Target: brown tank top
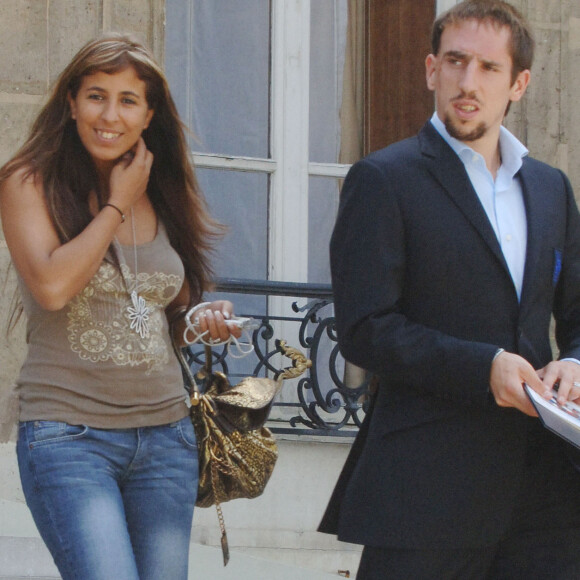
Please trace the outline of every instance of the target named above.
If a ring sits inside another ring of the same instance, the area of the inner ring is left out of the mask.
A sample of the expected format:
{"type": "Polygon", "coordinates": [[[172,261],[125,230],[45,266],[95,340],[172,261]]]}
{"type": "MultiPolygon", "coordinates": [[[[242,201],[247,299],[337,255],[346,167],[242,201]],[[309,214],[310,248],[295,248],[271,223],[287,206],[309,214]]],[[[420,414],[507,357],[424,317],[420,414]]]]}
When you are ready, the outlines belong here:
{"type": "Polygon", "coordinates": [[[19,394],[21,420],[52,420],[101,428],[127,428],[165,424],[184,418],[188,414],[180,367],[172,349],[165,309],[178,293],[183,283],[184,271],[182,262],[171,246],[161,223],[156,238],[151,242],[137,246],[138,292],[149,309],[147,322],[148,330],[143,337],[130,327],[132,319],[128,308],[133,306],[130,294],[135,287],[134,246],[120,246],[122,275],[111,260],[105,260],[89,284],[60,311],[49,311],[41,309],[21,280],[20,284],[27,321],[28,353],[17,382],[19,394]]]}

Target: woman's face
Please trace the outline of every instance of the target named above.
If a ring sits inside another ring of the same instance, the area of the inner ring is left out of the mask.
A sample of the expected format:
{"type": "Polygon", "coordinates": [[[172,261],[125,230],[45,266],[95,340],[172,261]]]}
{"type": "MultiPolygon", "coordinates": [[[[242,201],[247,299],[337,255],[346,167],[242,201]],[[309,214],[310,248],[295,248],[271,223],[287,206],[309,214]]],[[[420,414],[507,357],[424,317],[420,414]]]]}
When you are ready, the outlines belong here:
{"type": "Polygon", "coordinates": [[[99,72],[83,78],[76,97],[68,96],[72,117],[76,120],[77,130],[82,143],[93,159],[98,169],[104,172],[111,169],[120,157],[132,148],[138,141],[144,129],[148,127],[154,112],[150,109],[146,99],[146,83],[138,77],[134,67],[129,67],[121,71],[111,74],[99,72]]]}

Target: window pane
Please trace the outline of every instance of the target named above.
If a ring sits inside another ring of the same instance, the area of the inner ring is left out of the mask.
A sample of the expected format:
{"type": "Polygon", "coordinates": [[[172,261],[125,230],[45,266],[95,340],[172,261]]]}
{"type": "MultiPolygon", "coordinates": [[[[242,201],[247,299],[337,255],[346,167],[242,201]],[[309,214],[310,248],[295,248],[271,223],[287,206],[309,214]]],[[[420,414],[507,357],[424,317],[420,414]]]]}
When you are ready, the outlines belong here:
{"type": "Polygon", "coordinates": [[[265,174],[208,169],[197,169],[197,177],[208,201],[212,216],[228,228],[226,235],[219,241],[215,258],[213,262],[216,275],[220,277],[262,279],[267,279],[267,259],[268,197],[269,177],[265,174]]]}
{"type": "Polygon", "coordinates": [[[329,244],[338,208],[339,198],[339,180],[335,178],[311,177],[309,181],[309,221],[308,244],[309,248],[308,265],[308,283],[330,283],[329,244]]]}
{"type": "Polygon", "coordinates": [[[346,42],[347,0],[318,0],[311,3],[310,100],[310,160],[315,162],[330,163],[337,163],[340,146],[340,131],[339,114],[342,96],[342,83],[346,42]]]}
{"type": "Polygon", "coordinates": [[[166,41],[166,70],[180,113],[197,137],[191,144],[193,151],[267,158],[269,151],[269,75],[270,49],[270,0],[218,0],[220,2],[167,0],[166,7],[167,28],[166,41]]]}

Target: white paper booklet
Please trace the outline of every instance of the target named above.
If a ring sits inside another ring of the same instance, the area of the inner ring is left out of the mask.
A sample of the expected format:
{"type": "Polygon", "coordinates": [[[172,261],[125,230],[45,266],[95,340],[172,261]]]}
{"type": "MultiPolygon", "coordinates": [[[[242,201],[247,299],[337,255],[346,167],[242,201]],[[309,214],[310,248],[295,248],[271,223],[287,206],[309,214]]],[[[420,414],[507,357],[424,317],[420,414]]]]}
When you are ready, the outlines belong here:
{"type": "Polygon", "coordinates": [[[545,399],[526,384],[525,389],[535,408],[544,426],[574,445],[580,448],[580,406],[572,402],[568,402],[563,405],[558,404],[555,396],[548,400],[545,399]]]}

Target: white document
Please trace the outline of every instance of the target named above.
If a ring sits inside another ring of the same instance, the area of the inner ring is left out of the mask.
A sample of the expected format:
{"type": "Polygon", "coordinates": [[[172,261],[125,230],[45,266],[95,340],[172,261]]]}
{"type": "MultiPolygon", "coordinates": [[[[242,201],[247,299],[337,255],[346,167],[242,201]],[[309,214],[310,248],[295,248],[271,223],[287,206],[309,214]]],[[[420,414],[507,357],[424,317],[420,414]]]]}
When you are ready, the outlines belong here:
{"type": "Polygon", "coordinates": [[[549,400],[545,399],[526,384],[525,389],[535,408],[544,426],[574,445],[580,448],[580,406],[572,402],[568,402],[563,405],[558,404],[555,395],[549,400]]]}

